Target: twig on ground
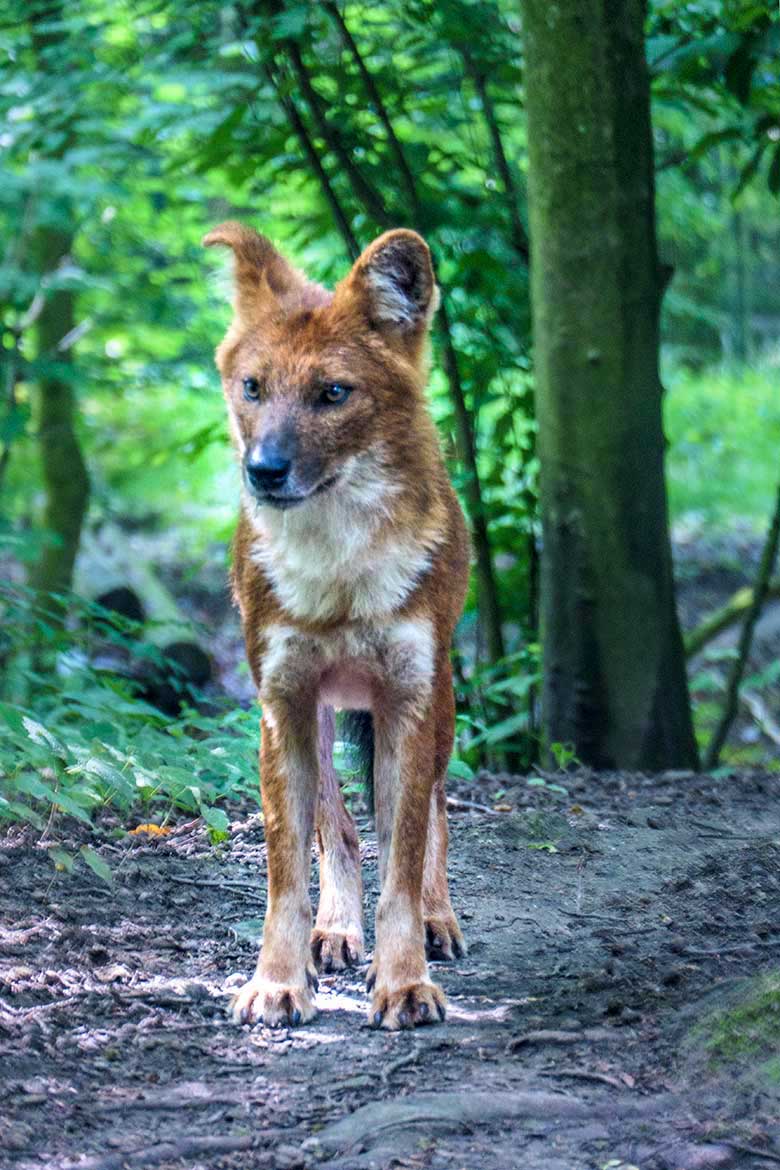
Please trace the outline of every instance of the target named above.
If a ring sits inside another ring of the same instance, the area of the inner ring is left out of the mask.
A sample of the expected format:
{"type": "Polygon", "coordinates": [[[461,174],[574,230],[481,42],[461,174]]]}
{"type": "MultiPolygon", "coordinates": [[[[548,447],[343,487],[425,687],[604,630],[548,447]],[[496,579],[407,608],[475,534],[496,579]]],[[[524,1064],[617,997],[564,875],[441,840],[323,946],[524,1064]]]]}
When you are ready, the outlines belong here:
{"type": "Polygon", "coordinates": [[[262,898],[262,892],[258,887],[248,886],[241,886],[233,883],[203,878],[190,878],[174,874],[167,874],[167,879],[190,885],[216,888],[248,896],[260,895],[262,898]]]}
{"type": "Polygon", "coordinates": [[[389,1085],[390,1079],[394,1073],[402,1068],[410,1065],[416,1063],[419,1058],[421,1051],[419,1044],[416,1044],[411,1051],[390,1062],[382,1069],[380,1074],[381,1080],[384,1085],[389,1085]]]}
{"type": "Polygon", "coordinates": [[[629,1086],[618,1078],[607,1074],[571,1068],[561,1068],[563,1069],[547,1070],[541,1071],[540,1075],[546,1077],[567,1077],[593,1081],[604,1083],[612,1087],[622,1090],[629,1086]]]}
{"type": "Polygon", "coordinates": [[[447,796],[447,806],[454,809],[478,811],[493,816],[502,816],[503,814],[495,809],[479,803],[459,798],[447,796]]]}
{"type": "Polygon", "coordinates": [[[569,911],[559,906],[559,912],[567,916],[580,919],[594,919],[609,922],[615,924],[621,921],[612,916],[595,913],[584,913],[577,911],[569,911]]]}
{"type": "Polygon", "coordinates": [[[780,1155],[754,1146],[739,1143],[726,1139],[721,1139],[724,1144],[735,1151],[748,1154],[771,1161],[776,1163],[780,1163],[780,1155]]]}
{"type": "Polygon", "coordinates": [[[755,940],[742,943],[728,945],[712,949],[704,949],[686,948],[679,953],[686,957],[716,957],[729,954],[737,954],[748,955],[756,949],[770,949],[780,946],[780,938],[773,940],[755,940]]]}
{"type": "Polygon", "coordinates": [[[507,1051],[512,1054],[527,1044],[567,1044],[588,1041],[610,1040],[615,1038],[613,1032],[600,1028],[591,1028],[580,1031],[570,1031],[541,1029],[528,1032],[511,1040],[507,1046],[507,1051]]]}

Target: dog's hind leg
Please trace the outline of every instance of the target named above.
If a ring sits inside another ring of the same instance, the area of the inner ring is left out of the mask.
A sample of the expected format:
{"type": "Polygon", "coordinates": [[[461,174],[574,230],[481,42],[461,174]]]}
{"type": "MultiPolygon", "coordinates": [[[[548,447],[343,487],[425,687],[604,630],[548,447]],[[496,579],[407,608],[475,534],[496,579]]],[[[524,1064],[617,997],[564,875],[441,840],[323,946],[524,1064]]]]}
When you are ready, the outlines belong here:
{"type": "Polygon", "coordinates": [[[311,937],[312,956],[318,969],[324,972],[337,971],[361,962],[364,955],[362,912],[362,887],[358,836],[354,822],[344,803],[333,762],[333,748],[335,736],[335,716],[332,708],[321,706],[319,710],[319,745],[320,787],[316,828],[319,851],[320,879],[320,900],[315,924],[311,937]]]}
{"type": "Polygon", "coordinates": [[[466,944],[450,901],[447,871],[448,834],[445,785],[446,774],[454,739],[455,706],[450,677],[446,678],[448,666],[443,668],[446,677],[441,686],[442,697],[436,730],[435,763],[435,777],[429,816],[422,893],[427,958],[435,960],[451,960],[466,954],[466,944]]]}

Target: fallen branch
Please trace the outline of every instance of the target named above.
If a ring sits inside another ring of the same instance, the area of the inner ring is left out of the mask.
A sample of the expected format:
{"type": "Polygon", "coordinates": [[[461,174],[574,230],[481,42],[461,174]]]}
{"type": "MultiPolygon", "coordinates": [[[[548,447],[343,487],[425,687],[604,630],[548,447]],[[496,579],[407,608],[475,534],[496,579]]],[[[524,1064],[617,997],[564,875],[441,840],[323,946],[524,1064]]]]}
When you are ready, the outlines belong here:
{"type": "Polygon", "coordinates": [[[63,1166],[62,1170],[107,1170],[126,1170],[194,1157],[205,1154],[215,1156],[251,1149],[258,1139],[250,1135],[220,1136],[187,1137],[175,1142],[160,1143],[131,1152],[118,1152],[105,1156],[71,1162],[63,1166]]]}
{"type": "MultiPolygon", "coordinates": [[[[735,592],[725,605],[706,617],[697,627],[684,636],[686,658],[694,657],[721,633],[739,621],[750,607],[754,599],[753,587],[747,586],[735,592]]],[[[767,588],[765,600],[780,599],[780,578],[771,580],[767,588]]]]}

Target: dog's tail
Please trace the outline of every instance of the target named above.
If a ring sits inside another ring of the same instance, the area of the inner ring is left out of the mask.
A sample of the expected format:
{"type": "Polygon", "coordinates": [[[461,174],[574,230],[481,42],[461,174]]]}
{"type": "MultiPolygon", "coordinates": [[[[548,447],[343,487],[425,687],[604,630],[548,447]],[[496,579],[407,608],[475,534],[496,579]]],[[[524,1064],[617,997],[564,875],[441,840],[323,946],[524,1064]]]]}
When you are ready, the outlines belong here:
{"type": "Polygon", "coordinates": [[[370,815],[374,816],[374,732],[372,715],[370,711],[349,710],[342,713],[341,738],[352,746],[358,761],[358,765],[365,787],[366,801],[370,815]]]}

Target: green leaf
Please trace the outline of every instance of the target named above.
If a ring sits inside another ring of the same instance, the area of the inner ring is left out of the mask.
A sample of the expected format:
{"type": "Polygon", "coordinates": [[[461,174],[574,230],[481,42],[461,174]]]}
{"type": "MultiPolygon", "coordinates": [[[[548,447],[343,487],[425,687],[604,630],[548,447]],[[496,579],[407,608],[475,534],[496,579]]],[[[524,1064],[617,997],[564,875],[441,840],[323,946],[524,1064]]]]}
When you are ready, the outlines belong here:
{"type": "Polygon", "coordinates": [[[24,716],[22,722],[30,740],[38,745],[47,747],[52,753],[63,759],[67,758],[66,749],[59,739],[50,732],[42,724],[28,716],[24,716]]]}
{"type": "Polygon", "coordinates": [[[205,822],[210,828],[219,832],[226,832],[229,828],[229,819],[223,809],[207,806],[201,807],[201,813],[205,822]]]}
{"type": "Polygon", "coordinates": [[[452,759],[448,766],[448,774],[457,778],[469,781],[474,779],[475,774],[473,770],[465,761],[458,759],[452,759]]]}
{"type": "Polygon", "coordinates": [[[80,854],[87,865],[92,869],[95,874],[108,884],[111,885],[113,881],[113,873],[109,866],[97,852],[90,847],[85,845],[80,848],[80,854]]]}
{"type": "Polygon", "coordinates": [[[49,850],[49,856],[57,870],[64,871],[69,873],[73,871],[75,860],[73,855],[58,847],[49,850]]]}

